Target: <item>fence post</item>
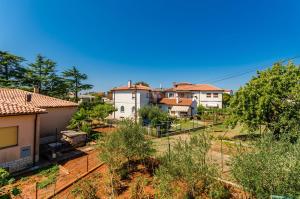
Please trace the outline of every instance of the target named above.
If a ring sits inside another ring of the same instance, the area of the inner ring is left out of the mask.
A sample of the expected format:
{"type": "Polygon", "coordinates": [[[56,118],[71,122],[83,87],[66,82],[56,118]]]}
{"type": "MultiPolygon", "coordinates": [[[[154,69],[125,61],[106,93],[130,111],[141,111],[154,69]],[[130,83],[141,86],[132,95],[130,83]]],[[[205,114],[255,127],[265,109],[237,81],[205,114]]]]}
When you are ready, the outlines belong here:
{"type": "Polygon", "coordinates": [[[223,157],[223,138],[221,138],[221,160],[222,170],[223,173],[224,169],[223,166],[224,168],[223,157]]]}
{"type": "Polygon", "coordinates": [[[38,199],[38,182],[36,182],[35,185],[35,198],[38,199]]]}
{"type": "Polygon", "coordinates": [[[53,197],[55,196],[55,192],[57,180],[55,180],[54,184],[53,197]]]}
{"type": "Polygon", "coordinates": [[[88,168],[89,169],[88,165],[89,167],[89,158],[88,160],[89,154],[87,154],[87,159],[86,163],[87,167],[87,172],[89,171],[88,168]]]}

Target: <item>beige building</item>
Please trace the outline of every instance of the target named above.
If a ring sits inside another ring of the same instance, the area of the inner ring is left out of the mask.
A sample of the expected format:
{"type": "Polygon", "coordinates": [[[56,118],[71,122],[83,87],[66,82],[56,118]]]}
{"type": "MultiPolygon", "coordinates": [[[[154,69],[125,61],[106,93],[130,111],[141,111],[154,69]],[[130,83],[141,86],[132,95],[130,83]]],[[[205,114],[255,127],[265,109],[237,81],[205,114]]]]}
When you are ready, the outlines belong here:
{"type": "Polygon", "coordinates": [[[40,124],[40,115],[47,112],[45,111],[47,110],[38,108],[20,105],[10,102],[0,100],[0,167],[7,168],[11,172],[17,171],[25,168],[33,164],[38,161],[39,157],[39,146],[40,124]]]}
{"type": "Polygon", "coordinates": [[[76,110],[78,105],[75,103],[47,96],[16,89],[0,88],[0,167],[8,168],[11,171],[16,171],[21,169],[38,161],[39,153],[39,145],[55,141],[58,133],[63,130],[65,130],[72,116],[76,110]]]}

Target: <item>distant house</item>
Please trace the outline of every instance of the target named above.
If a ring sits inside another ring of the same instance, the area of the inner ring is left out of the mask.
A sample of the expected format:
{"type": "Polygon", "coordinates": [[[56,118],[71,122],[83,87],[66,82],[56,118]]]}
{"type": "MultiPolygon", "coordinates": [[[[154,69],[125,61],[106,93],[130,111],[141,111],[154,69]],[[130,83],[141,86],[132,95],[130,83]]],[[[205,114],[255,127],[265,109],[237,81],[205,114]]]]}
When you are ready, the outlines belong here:
{"type": "Polygon", "coordinates": [[[150,102],[150,96],[151,90],[149,87],[141,85],[133,85],[131,81],[128,81],[128,82],[127,86],[116,87],[111,90],[112,92],[113,103],[114,107],[118,110],[113,113],[113,118],[116,119],[122,119],[127,118],[136,119],[138,116],[138,112],[137,112],[140,108],[149,104],[150,102]]]}
{"type": "Polygon", "coordinates": [[[166,89],[166,94],[165,94],[167,98],[168,98],[191,99],[197,102],[196,106],[200,105],[200,104],[207,108],[222,108],[222,95],[224,91],[223,89],[207,84],[194,84],[183,82],[185,83],[174,83],[173,87],[169,89],[166,89]]]}
{"type": "Polygon", "coordinates": [[[163,110],[167,112],[171,115],[178,117],[191,117],[197,113],[197,106],[202,105],[207,108],[222,108],[222,97],[224,90],[215,86],[207,84],[193,84],[185,82],[181,83],[174,83],[174,86],[172,88],[164,89],[160,88],[156,89],[152,89],[148,87],[141,85],[132,85],[130,80],[127,86],[119,87],[112,89],[113,99],[113,103],[118,110],[114,114],[114,119],[131,118],[135,118],[136,116],[135,111],[144,106],[151,104],[158,105],[163,110]]]}
{"type": "MultiPolygon", "coordinates": [[[[46,113],[46,110],[30,106],[22,105],[15,103],[7,101],[2,101],[2,98],[0,101],[0,167],[6,168],[11,172],[21,170],[33,164],[39,160],[39,147],[40,125],[41,114],[46,113]]],[[[24,95],[24,100],[26,99],[24,95]]]]}

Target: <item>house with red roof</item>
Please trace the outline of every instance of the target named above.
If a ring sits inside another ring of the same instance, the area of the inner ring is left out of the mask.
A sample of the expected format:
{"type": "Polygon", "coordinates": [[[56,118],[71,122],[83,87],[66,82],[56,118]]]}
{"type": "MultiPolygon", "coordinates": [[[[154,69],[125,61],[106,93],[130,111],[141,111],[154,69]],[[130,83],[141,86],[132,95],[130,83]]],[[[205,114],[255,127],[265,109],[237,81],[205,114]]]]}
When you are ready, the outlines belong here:
{"type": "Polygon", "coordinates": [[[122,119],[129,118],[133,119],[137,121],[138,115],[138,110],[142,107],[150,104],[150,100],[151,88],[143,85],[136,85],[132,84],[131,79],[126,86],[122,86],[113,88],[111,91],[112,92],[113,104],[117,111],[114,112],[112,116],[115,119],[122,119]]]}
{"type": "Polygon", "coordinates": [[[138,117],[137,114],[137,110],[142,107],[150,104],[154,104],[158,105],[161,109],[169,113],[170,115],[178,117],[191,117],[197,113],[197,106],[202,105],[207,108],[222,108],[222,97],[224,90],[215,86],[207,84],[192,84],[187,82],[175,83],[172,88],[164,89],[161,88],[157,89],[152,89],[148,87],[141,85],[132,85],[130,80],[127,86],[116,87],[111,90],[113,94],[113,103],[117,110],[112,117],[116,119],[129,118],[134,119],[138,117]]]}
{"type": "Polygon", "coordinates": [[[73,114],[77,108],[77,103],[67,101],[35,93],[25,91],[18,89],[0,88],[0,167],[6,168],[12,172],[20,170],[32,165],[39,160],[39,148],[40,144],[56,141],[57,135],[61,130],[65,130],[73,114]]]}

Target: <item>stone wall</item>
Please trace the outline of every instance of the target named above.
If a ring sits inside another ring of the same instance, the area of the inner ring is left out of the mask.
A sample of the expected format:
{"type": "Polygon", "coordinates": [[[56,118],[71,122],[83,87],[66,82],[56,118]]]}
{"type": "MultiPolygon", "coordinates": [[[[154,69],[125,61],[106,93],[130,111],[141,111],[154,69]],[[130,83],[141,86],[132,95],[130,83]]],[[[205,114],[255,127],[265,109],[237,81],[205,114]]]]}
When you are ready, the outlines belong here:
{"type": "Polygon", "coordinates": [[[31,167],[33,163],[32,157],[27,157],[23,158],[9,162],[2,163],[1,162],[0,167],[4,168],[7,168],[10,173],[16,172],[27,168],[31,167]]]}

